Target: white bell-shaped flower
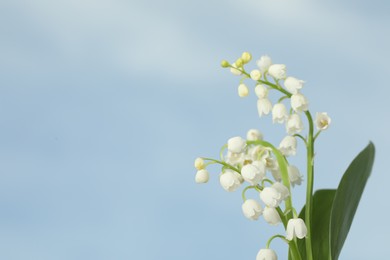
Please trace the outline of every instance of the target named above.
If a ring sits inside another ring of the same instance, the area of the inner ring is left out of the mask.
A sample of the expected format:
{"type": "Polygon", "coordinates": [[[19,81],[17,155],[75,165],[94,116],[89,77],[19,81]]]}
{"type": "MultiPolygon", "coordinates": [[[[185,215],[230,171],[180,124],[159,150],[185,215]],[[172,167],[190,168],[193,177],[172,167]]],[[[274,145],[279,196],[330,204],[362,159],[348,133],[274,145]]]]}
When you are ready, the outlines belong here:
{"type": "Polygon", "coordinates": [[[303,84],[304,86],[304,81],[302,80],[297,79],[293,77],[287,77],[284,82],[284,85],[287,90],[291,93],[293,94],[297,94],[298,93],[301,88],[302,90],[303,84]]]}
{"type": "Polygon", "coordinates": [[[246,137],[248,141],[264,140],[263,139],[263,135],[259,130],[255,129],[251,129],[247,132],[247,136],[246,137]]]}
{"type": "Polygon", "coordinates": [[[260,98],[262,99],[258,99],[257,104],[258,113],[261,118],[263,115],[267,115],[271,112],[272,108],[272,106],[271,101],[267,98],[260,98]]]}
{"type": "Polygon", "coordinates": [[[307,233],[307,228],[303,220],[299,218],[294,218],[296,219],[290,219],[288,222],[286,232],[286,239],[291,241],[292,240],[296,237],[300,239],[306,237],[307,233]]]}
{"type": "Polygon", "coordinates": [[[272,60],[271,59],[268,55],[263,55],[265,56],[261,56],[261,57],[256,63],[262,73],[265,73],[269,68],[272,64],[272,60]]]}
{"type": "Polygon", "coordinates": [[[281,142],[279,146],[279,149],[280,151],[283,155],[288,156],[295,155],[296,153],[297,145],[297,141],[295,137],[291,136],[286,136],[281,142]]]}
{"type": "Polygon", "coordinates": [[[242,210],[245,217],[251,220],[257,220],[262,213],[262,208],[260,204],[255,200],[251,199],[249,199],[245,201],[242,206],[242,210]]]}
{"type": "Polygon", "coordinates": [[[250,73],[250,76],[252,80],[257,81],[261,78],[262,74],[261,74],[260,70],[255,69],[254,71],[253,69],[250,73]]]}
{"type": "Polygon", "coordinates": [[[228,151],[226,156],[225,158],[225,162],[233,166],[236,166],[241,164],[245,161],[245,157],[243,153],[233,153],[229,151],[228,151]]]}
{"type": "Polygon", "coordinates": [[[284,200],[289,197],[290,193],[287,187],[281,183],[279,182],[275,182],[271,187],[277,190],[281,195],[281,200],[284,200]]]}
{"type": "Polygon", "coordinates": [[[264,202],[266,206],[274,208],[278,207],[279,205],[282,201],[282,194],[276,189],[272,187],[265,187],[260,193],[260,197],[263,202],[264,202]]]}
{"type": "Polygon", "coordinates": [[[207,170],[203,169],[202,169],[198,171],[197,172],[195,176],[195,182],[200,184],[201,183],[207,183],[209,180],[209,172],[207,170]]]}
{"type": "Polygon", "coordinates": [[[255,185],[259,183],[265,176],[265,166],[260,161],[256,161],[251,164],[247,164],[243,166],[241,170],[241,174],[244,180],[251,184],[251,185],[255,185]]]}
{"type": "Polygon", "coordinates": [[[318,130],[326,130],[329,126],[331,122],[331,118],[327,115],[328,114],[324,112],[322,113],[317,113],[316,116],[315,123],[318,130]]]}
{"type": "Polygon", "coordinates": [[[291,97],[291,107],[292,107],[294,111],[298,112],[307,111],[308,109],[308,102],[307,98],[303,95],[299,93],[295,94],[294,93],[291,97]]]}
{"type": "Polygon", "coordinates": [[[286,132],[290,135],[301,132],[303,130],[304,126],[300,116],[298,114],[294,113],[288,117],[286,124],[286,132]]]}
{"type": "Polygon", "coordinates": [[[204,161],[203,159],[198,157],[198,158],[195,159],[194,164],[195,168],[198,170],[204,169],[205,165],[204,161]]]}
{"type": "Polygon", "coordinates": [[[273,123],[284,123],[285,121],[288,117],[287,109],[283,103],[278,103],[274,105],[272,111],[272,115],[273,123]]]}
{"type": "Polygon", "coordinates": [[[238,93],[239,97],[243,97],[241,98],[248,96],[249,94],[249,89],[245,84],[241,83],[238,87],[238,93]]]}
{"type": "Polygon", "coordinates": [[[285,79],[286,77],[286,65],[282,64],[274,64],[269,67],[268,72],[271,76],[277,80],[285,79]]]}
{"type": "Polygon", "coordinates": [[[296,166],[290,165],[288,165],[288,174],[290,182],[293,187],[296,185],[301,185],[303,176],[300,174],[299,170],[296,166]]]}
{"type": "Polygon", "coordinates": [[[266,206],[263,211],[263,216],[266,222],[271,225],[276,225],[280,223],[281,221],[280,217],[276,209],[271,207],[268,207],[266,206]]]}
{"type": "Polygon", "coordinates": [[[276,260],[278,259],[276,254],[274,250],[270,249],[261,249],[258,253],[256,259],[257,260],[276,260]]]}
{"type": "Polygon", "coordinates": [[[260,99],[267,98],[268,94],[268,90],[264,85],[260,84],[257,84],[255,88],[255,92],[256,96],[260,99]]]}
{"type": "Polygon", "coordinates": [[[242,72],[238,69],[242,69],[238,67],[237,67],[236,63],[231,64],[232,67],[230,69],[231,73],[234,75],[238,76],[242,74],[242,72]]]}
{"type": "Polygon", "coordinates": [[[231,192],[235,191],[241,184],[240,178],[238,173],[234,172],[235,171],[226,170],[225,172],[221,173],[220,178],[220,183],[221,185],[226,191],[231,192]]]}
{"type": "Polygon", "coordinates": [[[228,150],[233,153],[238,153],[236,154],[243,152],[243,151],[246,146],[246,141],[242,138],[239,136],[235,136],[237,137],[233,137],[228,140],[228,150]]]}

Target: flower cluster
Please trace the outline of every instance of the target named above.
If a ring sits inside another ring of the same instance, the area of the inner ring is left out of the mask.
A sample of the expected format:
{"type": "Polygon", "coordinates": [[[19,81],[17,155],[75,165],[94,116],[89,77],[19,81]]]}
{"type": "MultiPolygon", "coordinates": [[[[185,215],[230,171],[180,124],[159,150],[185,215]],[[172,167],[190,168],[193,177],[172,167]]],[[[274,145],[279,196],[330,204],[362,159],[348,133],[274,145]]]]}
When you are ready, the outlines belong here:
{"type": "Polygon", "coordinates": [[[220,164],[222,168],[218,179],[223,189],[229,192],[235,192],[241,185],[246,185],[242,192],[243,203],[242,208],[243,215],[250,220],[257,220],[262,216],[266,222],[273,226],[282,222],[286,230],[285,236],[277,235],[270,238],[265,249],[261,249],[257,256],[257,260],[263,260],[277,259],[276,253],[269,247],[272,240],[278,236],[289,244],[293,255],[296,244],[295,238],[302,239],[308,235],[307,224],[298,215],[292,204],[291,188],[302,183],[303,177],[297,167],[289,163],[288,158],[297,154],[297,138],[302,139],[307,149],[310,160],[314,157],[313,146],[314,141],[322,131],[328,128],[331,120],[327,113],[317,113],[314,123],[311,117],[308,100],[301,92],[304,86],[305,81],[287,75],[286,64],[273,64],[270,56],[262,56],[256,63],[258,67],[248,72],[244,68],[252,59],[251,54],[245,52],[232,64],[226,61],[222,61],[222,67],[229,68],[232,74],[242,77],[238,89],[238,95],[243,98],[250,94],[250,88],[243,82],[248,79],[254,82],[254,91],[257,97],[257,110],[260,118],[271,113],[273,123],[284,124],[287,135],[283,137],[277,147],[266,141],[262,133],[256,129],[250,129],[246,135],[246,139],[239,136],[230,138],[221,150],[220,159],[200,158],[195,159],[196,176],[194,180],[198,183],[207,183],[210,175],[206,168],[211,164],[220,164]],[[267,94],[271,91],[277,91],[283,95],[273,105],[267,94]],[[304,137],[300,133],[304,130],[303,115],[307,116],[309,127],[308,136],[304,137]],[[257,199],[246,199],[246,192],[250,188],[258,193],[257,199]],[[318,131],[314,134],[314,124],[318,131]]]}

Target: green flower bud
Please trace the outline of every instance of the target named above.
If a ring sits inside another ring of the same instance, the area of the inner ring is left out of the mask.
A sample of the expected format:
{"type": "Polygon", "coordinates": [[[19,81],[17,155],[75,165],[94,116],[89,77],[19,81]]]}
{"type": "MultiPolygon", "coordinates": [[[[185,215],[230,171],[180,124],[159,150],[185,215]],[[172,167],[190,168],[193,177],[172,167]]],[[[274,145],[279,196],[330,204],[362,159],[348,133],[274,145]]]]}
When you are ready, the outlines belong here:
{"type": "Polygon", "coordinates": [[[226,68],[230,66],[229,62],[225,60],[222,60],[221,65],[223,68],[226,68]]]}
{"type": "Polygon", "coordinates": [[[237,59],[235,63],[237,68],[242,67],[244,63],[243,59],[242,58],[238,58],[240,59],[237,59]]]}

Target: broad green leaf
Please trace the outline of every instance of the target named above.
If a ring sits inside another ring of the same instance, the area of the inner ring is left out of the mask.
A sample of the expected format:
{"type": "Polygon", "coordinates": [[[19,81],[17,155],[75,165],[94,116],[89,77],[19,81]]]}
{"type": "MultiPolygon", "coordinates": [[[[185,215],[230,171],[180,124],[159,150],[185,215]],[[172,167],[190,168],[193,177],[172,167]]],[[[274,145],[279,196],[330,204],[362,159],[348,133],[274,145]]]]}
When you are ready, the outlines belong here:
{"type": "Polygon", "coordinates": [[[353,160],[344,174],[341,180],[336,193],[335,196],[332,208],[330,223],[330,235],[331,255],[333,260],[337,260],[339,256],[344,243],[347,236],[364,189],[371,172],[374,160],[375,152],[375,147],[371,141],[368,146],[353,160]]]}
{"type": "MultiPolygon", "coordinates": [[[[329,246],[329,230],[330,218],[334,197],[337,191],[333,189],[325,189],[323,190],[319,190],[315,192],[313,198],[313,202],[311,222],[311,226],[313,259],[318,260],[329,260],[330,253],[329,246]]],[[[298,248],[303,259],[307,259],[305,241],[305,239],[298,239],[298,248]]],[[[305,208],[304,206],[299,216],[299,217],[305,220],[305,208]]]]}

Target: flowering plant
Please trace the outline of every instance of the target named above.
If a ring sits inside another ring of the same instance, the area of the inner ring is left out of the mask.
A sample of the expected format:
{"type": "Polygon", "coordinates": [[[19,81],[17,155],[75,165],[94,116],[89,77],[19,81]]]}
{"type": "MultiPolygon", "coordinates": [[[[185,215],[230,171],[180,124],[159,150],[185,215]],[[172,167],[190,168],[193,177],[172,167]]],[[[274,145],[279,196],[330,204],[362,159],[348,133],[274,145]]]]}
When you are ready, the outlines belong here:
{"type": "Polygon", "coordinates": [[[257,103],[258,115],[262,117],[271,113],[273,122],[285,125],[287,135],[282,139],[278,147],[267,141],[258,129],[250,129],[246,135],[246,139],[239,136],[230,138],[226,144],[222,146],[219,159],[200,157],[195,160],[195,167],[198,171],[195,176],[196,183],[206,183],[209,179],[208,164],[218,164],[222,166],[221,173],[219,179],[221,186],[228,192],[236,191],[242,185],[247,184],[242,191],[243,202],[242,207],[243,216],[251,220],[258,220],[261,215],[271,226],[282,223],[285,229],[286,235],[276,234],[269,239],[264,248],[259,250],[256,260],[273,260],[278,258],[275,251],[271,249],[272,239],[279,238],[288,243],[290,260],[337,260],[348,233],[359,202],[373,165],[375,150],[374,146],[371,142],[352,162],[344,174],[337,189],[324,189],[313,192],[314,166],[314,147],[320,133],[328,128],[332,120],[326,112],[317,113],[314,120],[308,108],[309,104],[307,99],[301,92],[305,81],[287,75],[285,64],[273,64],[270,57],[262,56],[257,62],[257,68],[248,72],[245,67],[252,59],[251,53],[245,52],[232,64],[225,60],[220,64],[225,68],[230,68],[231,73],[241,77],[238,92],[239,97],[247,97],[250,91],[244,80],[249,79],[255,82],[254,92],[258,98],[257,103]],[[303,177],[300,170],[289,162],[288,157],[296,155],[298,139],[303,142],[306,149],[307,158],[306,177],[306,204],[299,213],[294,206],[292,198],[292,188],[296,185],[302,185],[303,177]],[[269,91],[276,91],[282,95],[273,106],[268,96],[269,91]],[[259,195],[258,199],[247,199],[246,192],[250,189],[256,191],[259,195]],[[307,119],[308,129],[306,135],[301,134],[304,129],[303,116],[307,119]]]}

